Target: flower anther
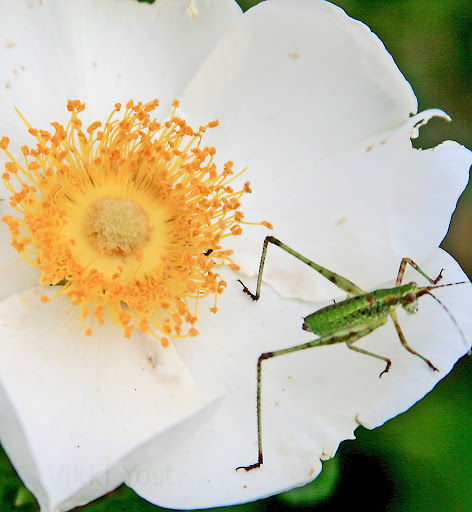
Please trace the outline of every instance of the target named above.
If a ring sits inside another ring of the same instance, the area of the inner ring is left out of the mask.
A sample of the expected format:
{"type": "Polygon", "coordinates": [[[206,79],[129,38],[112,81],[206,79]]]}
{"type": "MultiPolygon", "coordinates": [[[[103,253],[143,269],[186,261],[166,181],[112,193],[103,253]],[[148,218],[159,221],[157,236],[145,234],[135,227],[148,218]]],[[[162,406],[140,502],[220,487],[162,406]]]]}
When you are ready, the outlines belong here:
{"type": "Polygon", "coordinates": [[[160,124],[149,115],[158,107],[158,100],[146,104],[129,101],[121,117],[122,106],[118,104],[104,124],[96,121],[85,129],[79,115],[86,107],[79,101],[69,101],[67,107],[71,114],[68,126],[53,122],[54,133],[35,129],[22,117],[37,142],[35,148],[23,147],[24,163],[20,163],[8,149],[8,137],[1,138],[0,147],[9,157],[3,177],[11,196],[10,204],[20,216],[6,215],[2,220],[8,224],[15,249],[29,262],[41,271],[41,285],[61,285],[56,295],[66,294],[79,307],[86,334],[92,335],[91,318],[103,325],[106,317],[124,329],[125,336],[129,337],[135,328],[150,332],[167,345],[167,336],[195,336],[199,333],[194,326],[197,316],[190,303],[210,294],[215,294],[215,305],[210,309],[216,313],[216,298],[227,286],[215,270],[219,265],[227,264],[234,270],[239,269],[231,260],[231,251],[223,249],[221,243],[224,237],[241,235],[243,220],[240,198],[251,190],[248,182],[236,190],[231,183],[243,173],[234,174],[232,162],[227,162],[220,172],[214,162],[215,148],[202,145],[203,132],[219,125],[217,120],[195,130],[176,114],[177,101],[169,120],[160,124]]]}

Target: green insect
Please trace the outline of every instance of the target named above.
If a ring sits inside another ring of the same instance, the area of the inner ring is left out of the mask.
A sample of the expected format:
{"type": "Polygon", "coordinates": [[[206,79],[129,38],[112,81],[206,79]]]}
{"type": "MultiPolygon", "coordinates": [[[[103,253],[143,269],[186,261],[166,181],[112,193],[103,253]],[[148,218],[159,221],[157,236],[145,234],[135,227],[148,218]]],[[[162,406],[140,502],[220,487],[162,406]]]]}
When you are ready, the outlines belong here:
{"type": "Polygon", "coordinates": [[[427,294],[433,297],[451,318],[458,329],[465,343],[465,336],[454,318],[446,307],[438,298],[431,294],[429,290],[463,283],[452,283],[435,286],[441,278],[443,269],[434,280],[424,272],[415,262],[408,258],[402,259],[394,287],[366,292],[344,277],[315,263],[271,235],[264,240],[257,281],[256,293],[254,294],[239,280],[245,292],[255,300],[259,299],[265,260],[269,243],[274,244],[311,267],[348,294],[345,300],[326,306],[304,318],[302,329],[320,336],[315,340],[291,347],[261,354],[257,362],[257,419],[258,461],[248,466],[240,466],[235,470],[244,469],[248,471],[260,467],[263,462],[261,418],[261,379],[262,361],[275,357],[310,348],[344,342],[350,349],[386,362],[385,369],[380,373],[380,377],[389,371],[392,362],[389,358],[357,347],[354,343],[386,323],[389,317],[392,319],[402,345],[412,354],[420,358],[434,371],[438,371],[431,361],[413,349],[407,342],[397,319],[396,308],[400,306],[409,314],[417,313],[417,302],[420,297],[427,294]],[[415,282],[401,285],[407,265],[411,266],[434,286],[419,287],[415,282]]]}

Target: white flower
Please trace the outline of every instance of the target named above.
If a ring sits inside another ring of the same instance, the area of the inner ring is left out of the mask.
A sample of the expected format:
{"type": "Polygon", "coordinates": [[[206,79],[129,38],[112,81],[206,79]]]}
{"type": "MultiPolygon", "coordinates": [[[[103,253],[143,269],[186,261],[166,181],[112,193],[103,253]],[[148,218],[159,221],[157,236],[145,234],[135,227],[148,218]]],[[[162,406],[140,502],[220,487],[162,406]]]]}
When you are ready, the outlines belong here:
{"type": "MultiPolygon", "coordinates": [[[[471,152],[451,141],[425,152],[412,149],[410,141],[418,126],[441,111],[418,114],[415,95],[378,39],[364,25],[348,18],[340,9],[319,0],[268,0],[243,15],[234,0],[202,0],[190,3],[186,0],[161,0],[151,6],[127,0],[47,0],[0,2],[1,135],[9,136],[12,153],[32,141],[13,107],[17,106],[33,126],[45,129],[51,121],[68,121],[63,108],[69,98],[85,100],[92,121],[105,118],[117,101],[160,99],[164,113],[174,98],[181,98],[186,119],[196,126],[218,117],[222,125],[208,135],[221,163],[232,158],[240,169],[247,165],[254,192],[243,205],[247,220],[271,220],[276,236],[313,260],[351,279],[363,289],[372,289],[393,280],[402,257],[409,256],[434,278],[444,268],[443,283],[465,280],[463,272],[450,256],[438,249],[458,197],[467,183],[471,152]]],[[[150,336],[135,331],[129,341],[115,325],[95,326],[93,336],[86,339],[77,309],[64,295],[45,305],[39,298],[54,291],[38,287],[38,270],[21,260],[10,246],[10,232],[2,222],[0,305],[1,441],[16,468],[45,511],[67,510],[96,498],[124,481],[153,504],[176,508],[202,508],[254,500],[312,480],[321,469],[320,459],[333,456],[341,440],[351,438],[359,422],[371,429],[410,407],[436,384],[467,349],[456,326],[434,301],[423,298],[416,316],[398,315],[408,341],[440,369],[436,373],[402,347],[392,325],[383,326],[358,344],[392,359],[392,369],[380,380],[382,363],[349,350],[343,344],[303,351],[265,363],[263,378],[264,466],[248,473],[234,468],[254,462],[256,454],[255,364],[261,352],[298,344],[313,338],[300,329],[303,317],[343,293],[278,248],[270,247],[261,299],[254,304],[235,281],[240,276],[251,289],[256,281],[222,267],[221,274],[228,284],[216,315],[206,314],[214,299],[199,303],[198,338],[175,340],[165,349],[150,336]]],[[[265,230],[255,226],[224,246],[235,249],[234,259],[246,275],[256,273],[265,230]]],[[[437,291],[470,341],[472,337],[471,287],[458,285],[437,291]]]]}

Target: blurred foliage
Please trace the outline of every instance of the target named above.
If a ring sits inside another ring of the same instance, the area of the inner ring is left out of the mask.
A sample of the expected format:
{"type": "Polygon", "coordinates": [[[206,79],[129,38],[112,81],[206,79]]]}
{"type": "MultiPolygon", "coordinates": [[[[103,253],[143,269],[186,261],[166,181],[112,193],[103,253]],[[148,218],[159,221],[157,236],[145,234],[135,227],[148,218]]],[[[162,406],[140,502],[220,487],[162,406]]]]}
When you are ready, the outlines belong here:
{"type": "MultiPolygon", "coordinates": [[[[365,512],[469,512],[472,508],[472,435],[470,406],[472,402],[472,364],[470,358],[465,358],[457,364],[453,372],[439,383],[432,393],[408,411],[373,431],[360,428],[356,431],[357,440],[343,442],[334,460],[324,463],[323,475],[307,486],[270,498],[246,505],[224,508],[228,512],[258,512],[283,510],[324,512],[360,509],[365,512]]],[[[434,121],[424,128],[418,143],[422,147],[430,147],[445,139],[455,140],[472,148],[472,3],[467,0],[336,0],[336,4],[346,10],[349,15],[366,23],[381,39],[414,89],[419,99],[419,109],[441,108],[453,117],[453,124],[434,121]]],[[[444,246],[472,276],[472,187],[469,186],[460,201],[444,246]]],[[[0,451],[0,511],[32,512],[39,510],[34,499],[17,477],[5,454],[0,451]]],[[[160,509],[142,500],[131,490],[123,486],[100,499],[76,510],[83,512],[155,512],[160,509]]],[[[261,0],[238,0],[244,11],[261,0]]]]}
{"type": "Polygon", "coordinates": [[[302,487],[296,488],[288,492],[285,492],[279,495],[279,499],[289,505],[296,507],[309,507],[316,503],[323,502],[333,496],[341,474],[341,457],[335,457],[323,463],[323,468],[321,474],[312,482],[302,487]]]}

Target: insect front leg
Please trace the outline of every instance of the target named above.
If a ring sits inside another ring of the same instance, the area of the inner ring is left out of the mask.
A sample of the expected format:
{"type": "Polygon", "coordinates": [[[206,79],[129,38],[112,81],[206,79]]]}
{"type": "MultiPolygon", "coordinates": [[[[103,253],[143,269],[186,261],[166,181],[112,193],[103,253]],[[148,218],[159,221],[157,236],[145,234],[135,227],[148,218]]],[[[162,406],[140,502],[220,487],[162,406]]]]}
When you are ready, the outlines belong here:
{"type": "Polygon", "coordinates": [[[260,292],[264,267],[269,243],[272,243],[306,264],[318,272],[331,282],[351,296],[359,295],[365,293],[362,289],[346,278],[310,260],[273,236],[267,236],[264,240],[259,268],[256,288],[256,292],[252,293],[242,281],[238,279],[243,287],[243,291],[252,297],[253,300],[258,300],[260,296],[260,292]]]}
{"type": "Polygon", "coordinates": [[[400,286],[402,282],[406,268],[407,263],[411,266],[424,277],[432,284],[437,284],[442,277],[442,273],[444,269],[442,269],[436,279],[433,279],[424,272],[414,261],[409,258],[403,258],[401,262],[399,270],[396,281],[396,286],[400,286]]]}
{"type": "Polygon", "coordinates": [[[392,311],[390,315],[393,321],[399,337],[402,344],[410,353],[417,356],[427,363],[430,368],[435,371],[439,371],[431,362],[431,361],[417,352],[408,344],[399,324],[396,312],[392,311]]]}
{"type": "Polygon", "coordinates": [[[270,352],[267,352],[260,355],[257,362],[257,429],[258,451],[258,457],[256,462],[247,466],[240,466],[236,468],[236,471],[242,469],[249,471],[260,467],[263,463],[262,438],[262,427],[261,420],[262,416],[261,405],[262,364],[262,361],[275,357],[310,348],[318,346],[333,344],[345,341],[345,335],[335,334],[323,336],[312,341],[303,344],[288,348],[270,352]]]}

